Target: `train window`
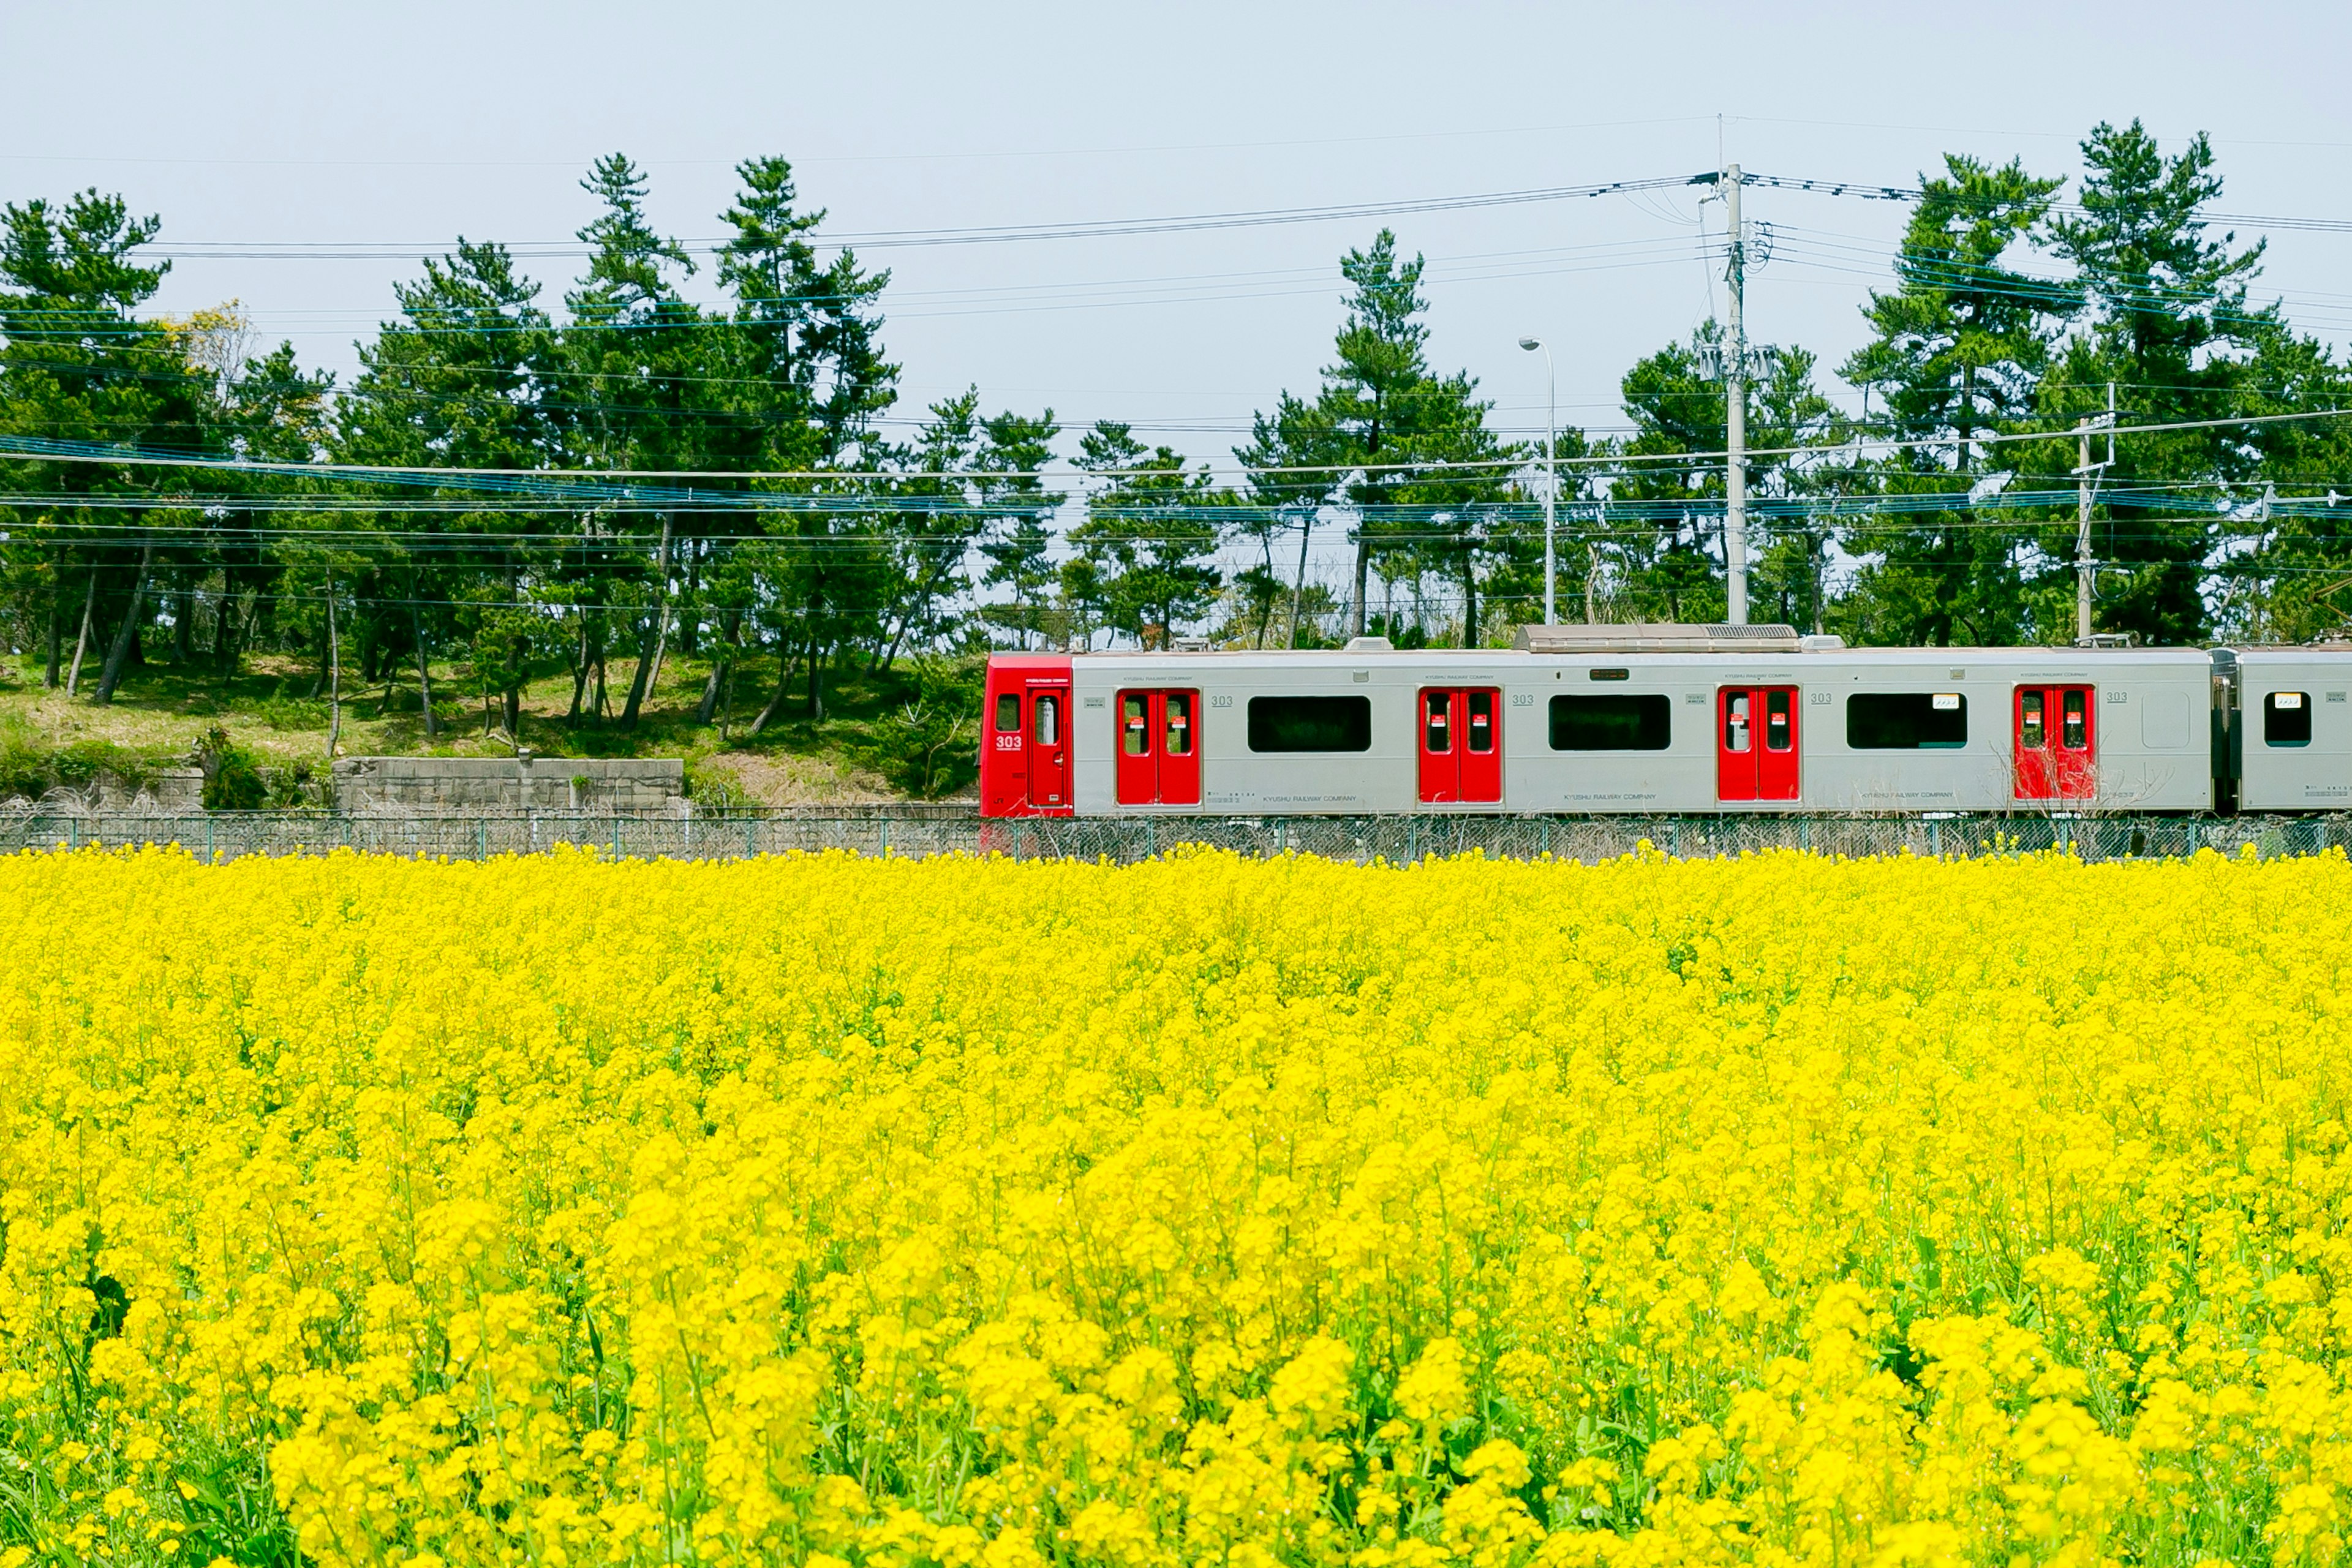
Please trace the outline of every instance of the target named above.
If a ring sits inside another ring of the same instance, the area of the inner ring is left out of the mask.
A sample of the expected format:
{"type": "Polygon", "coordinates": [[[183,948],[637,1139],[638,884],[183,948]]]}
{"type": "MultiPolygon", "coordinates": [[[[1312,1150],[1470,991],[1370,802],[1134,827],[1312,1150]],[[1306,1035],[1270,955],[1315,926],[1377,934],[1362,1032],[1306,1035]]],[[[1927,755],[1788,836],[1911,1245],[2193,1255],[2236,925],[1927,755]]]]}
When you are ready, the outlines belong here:
{"type": "Polygon", "coordinates": [[[2044,697],[2041,691],[2028,691],[2021,694],[2021,715],[2019,740],[2020,747],[2029,750],[2040,750],[2046,746],[2044,697]]]}
{"type": "Polygon", "coordinates": [[[1732,696],[1727,707],[1723,750],[1729,752],[1745,753],[1751,749],[1751,733],[1750,696],[1742,691],[1732,696]]]}
{"type": "Polygon", "coordinates": [[[1467,750],[1474,753],[1486,753],[1493,751],[1495,731],[1493,721],[1494,692],[1483,689],[1475,689],[1466,693],[1465,700],[1468,732],[1467,750]]]}
{"type": "Polygon", "coordinates": [[[1144,756],[1149,752],[1148,698],[1140,693],[1129,693],[1122,698],[1121,748],[1123,753],[1131,756],[1144,756]]]}
{"type": "Polygon", "coordinates": [[[1368,696],[1278,696],[1251,698],[1247,712],[1247,742],[1252,752],[1361,752],[1371,749],[1371,705],[1368,696]]]}
{"type": "Polygon", "coordinates": [[[1424,694],[1426,735],[1425,750],[1433,754],[1444,754],[1450,751],[1450,691],[1433,690],[1424,694]]]}
{"type": "Polygon", "coordinates": [[[1053,695],[1040,695],[1034,701],[1034,738],[1038,744],[1047,746],[1057,744],[1059,741],[1059,700],[1053,695]]]}
{"type": "Polygon", "coordinates": [[[996,704],[995,731],[1000,733],[1017,733],[1021,729],[1021,700],[1018,693],[999,694],[996,704]]]}
{"type": "Polygon", "coordinates": [[[2080,689],[2066,689],[2062,696],[2061,745],[2063,749],[2073,751],[2084,750],[2087,744],[2085,704],[2085,694],[2080,689]]]}
{"type": "Polygon", "coordinates": [[[1670,745],[1672,701],[1665,694],[1556,695],[1549,701],[1549,745],[1554,751],[1658,751],[1670,745]]]}
{"type": "Polygon", "coordinates": [[[1767,719],[1767,750],[1773,752],[1786,752],[1791,748],[1791,707],[1792,693],[1785,689],[1774,689],[1766,693],[1767,719]]]}
{"type": "Polygon", "coordinates": [[[1853,750],[1912,749],[1952,749],[1965,746],[1968,737],[1966,698],[1959,693],[1855,693],[1848,699],[1846,712],[1846,744],[1853,750]]]}
{"type": "Polygon", "coordinates": [[[2309,745],[2312,736],[2312,709],[2309,694],[2301,692],[2272,692],[2265,697],[2263,702],[2263,739],[2266,745],[2277,747],[2296,747],[2309,745]]]}
{"type": "Polygon", "coordinates": [[[1165,698],[1166,754],[1172,756],[1189,755],[1192,748],[1192,734],[1190,720],[1191,693],[1171,692],[1165,698]]]}

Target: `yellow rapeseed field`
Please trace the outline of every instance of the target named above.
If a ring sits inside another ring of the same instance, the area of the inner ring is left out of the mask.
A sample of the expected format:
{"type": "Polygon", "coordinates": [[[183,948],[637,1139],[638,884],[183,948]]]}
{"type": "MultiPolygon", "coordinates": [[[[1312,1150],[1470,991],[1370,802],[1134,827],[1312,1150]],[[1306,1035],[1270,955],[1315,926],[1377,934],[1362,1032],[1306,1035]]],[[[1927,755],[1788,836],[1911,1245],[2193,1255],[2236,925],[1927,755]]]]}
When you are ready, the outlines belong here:
{"type": "Polygon", "coordinates": [[[2088,867],[2061,857],[1847,863],[1782,853],[1735,862],[1371,867],[1188,853],[1140,867],[806,858],[720,867],[551,858],[427,865],[353,857],[210,866],[158,850],[0,860],[0,1568],[39,1563],[1119,1564],[2173,1563],[2336,1559],[2352,1505],[2351,867],[2341,858],[2088,867]]]}

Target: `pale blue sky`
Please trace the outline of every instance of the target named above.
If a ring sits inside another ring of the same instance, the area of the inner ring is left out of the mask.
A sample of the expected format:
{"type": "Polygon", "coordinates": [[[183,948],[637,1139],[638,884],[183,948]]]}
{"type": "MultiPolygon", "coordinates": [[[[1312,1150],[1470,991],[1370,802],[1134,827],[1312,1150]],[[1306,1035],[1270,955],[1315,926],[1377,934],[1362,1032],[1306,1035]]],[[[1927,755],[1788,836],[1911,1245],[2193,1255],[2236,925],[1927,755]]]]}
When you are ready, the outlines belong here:
{"type": "MultiPolygon", "coordinates": [[[[1,21],[0,194],[12,201],[98,184],[164,217],[166,241],[385,241],[414,256],[468,237],[562,241],[591,212],[575,182],[593,155],[624,149],[650,166],[656,218],[680,237],[710,237],[740,156],[778,152],[796,161],[804,197],[846,231],[1134,216],[1427,196],[1699,172],[1725,154],[1765,174],[1905,184],[1949,148],[2072,174],[2080,134],[2097,119],[2141,117],[2171,147],[2200,128],[2214,134],[2234,213],[2352,217],[2344,167],[2352,142],[2339,77],[2352,27],[2341,5],[1948,7],[1509,5],[60,5],[9,0],[1,21]]],[[[1118,416],[1198,456],[1223,456],[1282,387],[1310,387],[1339,314],[1335,257],[1375,226],[1362,223],[867,253],[895,268],[887,344],[905,367],[903,414],[974,381],[989,407],[1051,405],[1067,420],[1118,416]]],[[[1562,422],[1615,426],[1614,382],[1630,361],[1706,318],[1722,292],[1698,258],[1697,204],[1682,193],[1409,216],[1395,221],[1403,243],[1430,256],[1435,359],[1476,374],[1512,428],[1541,429],[1542,364],[1513,345],[1533,332],[1555,346],[1562,422]]],[[[1898,206],[1763,190],[1749,193],[1749,216],[1780,226],[1782,245],[1748,295],[1751,335],[1814,348],[1832,367],[1861,337],[1856,309],[1902,221],[1898,206]]],[[[414,260],[299,258],[182,261],[163,301],[173,310],[239,297],[268,340],[291,335],[307,361],[341,368],[414,260]]],[[[2297,318],[2340,342],[2352,318],[2352,234],[2279,233],[2264,283],[2297,318]]],[[[561,256],[530,264],[554,304],[574,268],[561,256]]]]}

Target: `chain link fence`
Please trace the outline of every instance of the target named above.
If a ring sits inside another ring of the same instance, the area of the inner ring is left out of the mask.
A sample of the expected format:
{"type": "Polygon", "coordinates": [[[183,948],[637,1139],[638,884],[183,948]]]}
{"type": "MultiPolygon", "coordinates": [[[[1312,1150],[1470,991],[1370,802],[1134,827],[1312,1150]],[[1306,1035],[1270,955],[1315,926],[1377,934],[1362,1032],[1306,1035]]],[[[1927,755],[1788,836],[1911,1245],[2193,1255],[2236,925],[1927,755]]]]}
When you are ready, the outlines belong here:
{"type": "Polygon", "coordinates": [[[810,809],[723,816],[656,816],[551,813],[402,817],[300,813],[21,813],[0,815],[0,852],[176,844],[206,859],[320,854],[341,850],[468,860],[583,846],[616,858],[724,860],[788,853],[836,851],[908,857],[955,854],[1131,862],[1195,844],[1264,857],[1293,852],[1358,862],[1402,863],[1477,852],[1496,858],[1598,861],[1628,854],[1644,844],[1675,858],[1714,858],[1780,848],[1843,856],[1969,857],[2069,847],[2086,860],[2179,857],[2208,847],[2233,855],[2251,844],[2265,858],[2352,847],[2352,816],[1838,816],[1158,817],[984,820],[967,810],[898,807],[810,809]]]}

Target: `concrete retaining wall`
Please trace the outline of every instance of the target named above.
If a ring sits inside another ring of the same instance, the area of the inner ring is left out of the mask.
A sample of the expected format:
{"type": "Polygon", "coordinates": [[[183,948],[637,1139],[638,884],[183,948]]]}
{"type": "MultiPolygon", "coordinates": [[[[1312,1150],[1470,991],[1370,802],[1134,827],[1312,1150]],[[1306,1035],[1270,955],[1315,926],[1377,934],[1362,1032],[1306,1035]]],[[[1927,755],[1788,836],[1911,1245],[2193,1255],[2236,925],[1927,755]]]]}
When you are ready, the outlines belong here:
{"type": "Polygon", "coordinates": [[[564,811],[648,815],[681,810],[685,798],[684,767],[680,759],[584,759],[524,755],[512,758],[352,757],[333,763],[334,808],[355,814],[436,814],[513,811],[564,811]]]}

